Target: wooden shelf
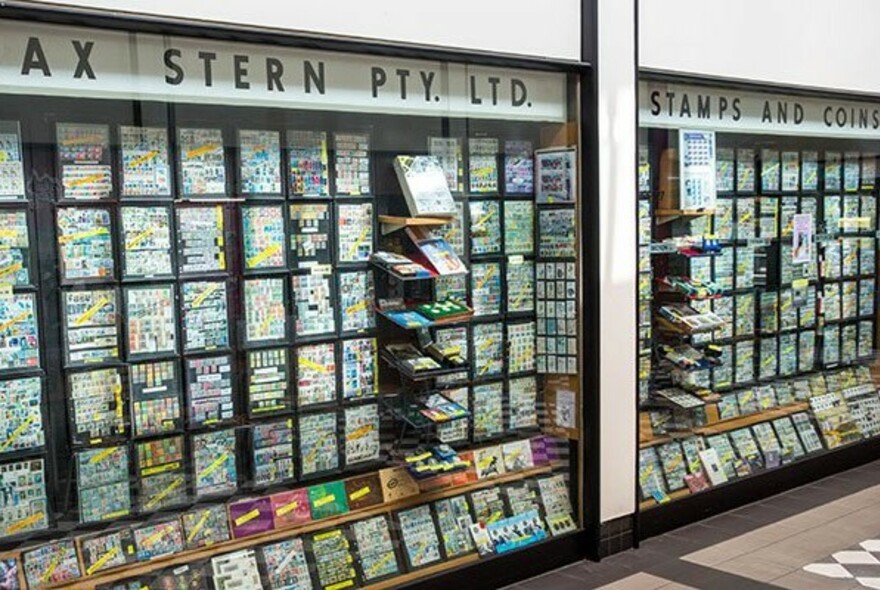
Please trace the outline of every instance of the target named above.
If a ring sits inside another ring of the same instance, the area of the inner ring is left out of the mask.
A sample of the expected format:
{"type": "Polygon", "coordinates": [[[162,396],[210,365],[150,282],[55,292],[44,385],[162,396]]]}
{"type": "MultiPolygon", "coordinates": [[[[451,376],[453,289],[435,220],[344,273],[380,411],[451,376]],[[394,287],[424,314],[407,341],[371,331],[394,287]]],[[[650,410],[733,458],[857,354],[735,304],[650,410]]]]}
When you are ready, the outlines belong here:
{"type": "MultiPolygon", "coordinates": [[[[239,539],[233,539],[202,548],[182,551],[169,556],[142,563],[137,563],[101,572],[47,588],[65,588],[81,590],[94,590],[97,586],[154,573],[158,570],[208,559],[217,555],[252,547],[346,524],[350,522],[377,515],[391,512],[501,484],[551,473],[552,466],[542,466],[468,483],[464,485],[447,487],[414,495],[400,500],[349,512],[341,515],[281,529],[277,529],[239,539]]],[[[402,583],[466,564],[479,559],[479,554],[473,554],[447,561],[396,577],[367,587],[374,590],[396,587],[402,583]]]]}
{"type": "Polygon", "coordinates": [[[714,209],[692,210],[670,209],[656,209],[654,213],[658,225],[667,223],[675,220],[679,218],[691,218],[716,214],[714,209]]]}
{"type": "MultiPolygon", "coordinates": [[[[689,488],[683,488],[685,489],[675,491],[668,494],[670,501],[674,501],[691,495],[689,488]]],[[[661,505],[656,501],[652,499],[650,499],[640,502],[639,506],[640,510],[652,509],[661,505]]],[[[663,504],[669,503],[668,501],[663,504]]]]}
{"type": "Polygon", "coordinates": [[[655,437],[644,439],[640,438],[639,443],[639,447],[640,449],[667,443],[672,441],[675,439],[671,436],[662,436],[660,437],[655,437]]]}
{"type": "Polygon", "coordinates": [[[763,422],[790,415],[796,413],[809,410],[809,402],[799,402],[794,404],[768,410],[754,414],[723,420],[703,427],[695,428],[693,434],[708,435],[717,434],[751,426],[763,422]]]}
{"type": "Polygon", "coordinates": [[[425,217],[421,218],[384,215],[379,215],[378,219],[381,225],[381,231],[382,235],[386,235],[407,227],[416,226],[441,226],[450,223],[451,218],[435,218],[425,217]]]}

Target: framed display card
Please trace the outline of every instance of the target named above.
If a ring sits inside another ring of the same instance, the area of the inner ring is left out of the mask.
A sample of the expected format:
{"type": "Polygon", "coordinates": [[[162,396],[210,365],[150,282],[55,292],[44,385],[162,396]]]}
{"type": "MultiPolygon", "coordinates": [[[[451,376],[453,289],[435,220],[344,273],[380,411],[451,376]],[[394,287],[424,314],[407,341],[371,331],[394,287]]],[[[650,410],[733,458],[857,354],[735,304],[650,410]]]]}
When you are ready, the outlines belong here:
{"type": "Polygon", "coordinates": [[[501,488],[496,486],[471,492],[470,497],[473,508],[475,521],[480,524],[485,525],[495,522],[505,517],[507,513],[506,508],[501,492],[501,488]]]}
{"type": "Polygon", "coordinates": [[[528,255],[534,254],[534,204],[530,201],[505,201],[504,206],[504,250],[507,255],[519,254],[528,255]]]}
{"type": "Polygon", "coordinates": [[[0,201],[21,200],[26,198],[24,177],[20,126],[18,121],[0,121],[0,201]]]}
{"type": "Polygon", "coordinates": [[[332,218],[331,207],[330,203],[292,203],[289,207],[289,213],[291,265],[292,269],[303,269],[312,267],[316,265],[330,265],[333,260],[331,246],[334,242],[331,238],[333,222],[332,218]]]}
{"type": "Polygon", "coordinates": [[[373,270],[368,270],[359,271],[343,272],[338,273],[339,286],[338,290],[339,306],[341,310],[341,332],[346,333],[361,332],[375,327],[373,270]]]}
{"type": "Polygon", "coordinates": [[[181,184],[181,195],[186,196],[226,196],[227,190],[223,132],[219,129],[193,128],[178,128],[178,141],[181,184]]]}
{"type": "MultiPolygon", "coordinates": [[[[438,438],[441,442],[449,444],[460,443],[468,440],[469,436],[469,426],[470,420],[466,418],[456,420],[437,425],[437,434],[438,438]]],[[[470,408],[468,388],[466,386],[443,390],[441,392],[444,397],[464,408],[470,408]]]]}
{"type": "Polygon", "coordinates": [[[753,193],[755,190],[755,181],[756,177],[755,168],[755,153],[753,149],[739,148],[736,151],[737,181],[736,182],[736,191],[739,193],[753,193]]]}
{"type": "Polygon", "coordinates": [[[433,503],[434,512],[439,530],[442,531],[442,537],[445,554],[449,560],[476,550],[470,532],[470,528],[474,523],[467,497],[463,494],[449,498],[441,499],[433,503]]]}
{"type": "Polygon", "coordinates": [[[0,350],[0,371],[17,369],[36,368],[40,366],[40,345],[36,312],[35,294],[29,293],[21,293],[10,296],[0,297],[0,340],[4,345],[0,350]]]}
{"type": "Polygon", "coordinates": [[[211,563],[213,575],[212,580],[215,590],[231,590],[247,588],[262,589],[262,583],[254,549],[244,549],[235,552],[222,554],[212,558],[211,563]]]}
{"type": "Polygon", "coordinates": [[[335,402],[338,396],[336,381],[336,346],[334,342],[300,346],[296,351],[296,366],[298,405],[300,408],[312,405],[335,402]]]}
{"type": "Polygon", "coordinates": [[[246,344],[265,342],[285,341],[287,334],[287,314],[285,300],[285,278],[263,278],[244,280],[243,285],[243,294],[245,313],[245,340],[246,344]]]}
{"type": "Polygon", "coordinates": [[[333,412],[327,412],[301,415],[299,421],[300,453],[302,476],[307,476],[338,469],[340,464],[338,435],[337,430],[337,413],[333,412]]]}
{"type": "Polygon", "coordinates": [[[294,478],[294,431],[292,418],[256,424],[251,427],[253,482],[254,486],[264,486],[273,485],[294,478]]]}
{"type": "MultiPolygon", "coordinates": [[[[530,313],[535,311],[535,271],[534,262],[508,259],[506,266],[507,308],[507,313],[530,313]]],[[[575,293],[570,296],[566,295],[566,298],[575,299],[575,293]]],[[[574,288],[573,280],[570,287],[574,288]]]]}
{"type": "Polygon", "coordinates": [[[540,208],[539,213],[539,256],[553,258],[576,257],[575,209],[571,208],[558,208],[550,209],[540,208]]]}
{"type": "Polygon", "coordinates": [[[266,573],[266,581],[269,590],[310,590],[313,586],[313,582],[308,561],[302,539],[296,537],[259,547],[266,573]]]}
{"type": "Polygon", "coordinates": [[[85,574],[89,576],[104,570],[122,566],[132,562],[135,558],[134,536],[130,528],[106,533],[101,533],[94,536],[85,537],[80,540],[80,550],[82,555],[85,574]]]}
{"type": "Polygon", "coordinates": [[[501,283],[501,262],[482,262],[473,264],[471,270],[471,299],[474,312],[474,317],[499,315],[501,311],[502,290],[501,283]]]}
{"type": "Polygon", "coordinates": [[[72,441],[79,445],[98,444],[107,439],[118,439],[126,434],[127,420],[121,368],[115,367],[76,372],[68,374],[69,400],[72,441]]]}
{"type": "Polygon", "coordinates": [[[502,243],[501,222],[501,206],[497,200],[477,200],[469,202],[470,230],[471,256],[475,256],[487,254],[501,254],[502,243]]]}
{"type": "Polygon", "coordinates": [[[224,349],[230,347],[227,285],[226,280],[210,281],[182,282],[180,286],[183,309],[184,352],[194,352],[224,349]]]}
{"type": "Polygon", "coordinates": [[[523,323],[507,324],[507,345],[508,373],[513,374],[534,371],[536,367],[536,351],[535,347],[536,339],[536,325],[534,321],[523,323]]]}
{"type": "Polygon", "coordinates": [[[322,131],[294,130],[287,130],[287,144],[290,190],[291,197],[322,197],[329,196],[328,163],[328,147],[327,134],[322,131]]]}
{"type": "Polygon", "coordinates": [[[504,399],[502,382],[497,382],[473,386],[473,406],[474,440],[488,439],[503,434],[505,430],[504,425],[504,399]]]}
{"type": "Polygon", "coordinates": [[[42,378],[34,376],[0,381],[0,454],[40,448],[45,445],[42,405],[42,378]]]}
{"type": "Polygon", "coordinates": [[[538,479],[538,484],[546,518],[551,534],[556,535],[572,531],[576,529],[568,486],[562,473],[552,476],[538,479]]]}
{"type": "Polygon", "coordinates": [[[534,155],[533,146],[530,141],[510,140],[504,142],[504,167],[505,193],[511,195],[532,194],[534,190],[534,155]]]}
{"type": "Polygon", "coordinates": [[[111,221],[109,209],[102,209],[71,207],[57,208],[57,236],[60,259],[58,264],[62,282],[68,282],[95,279],[112,279],[114,272],[114,262],[113,245],[111,237],[111,221]]]}
{"type": "Polygon", "coordinates": [[[473,343],[473,375],[476,380],[502,374],[504,362],[504,340],[502,323],[489,323],[487,324],[476,324],[472,325],[473,343]]]}
{"type": "Polygon", "coordinates": [[[128,287],[124,287],[128,344],[128,355],[129,359],[153,355],[173,353],[177,351],[177,334],[176,299],[173,284],[160,285],[128,287]]]}
{"type": "Polygon", "coordinates": [[[365,404],[344,408],[345,463],[347,467],[361,463],[374,462],[380,460],[380,423],[379,408],[377,404],[365,404]]]}
{"type": "Polygon", "coordinates": [[[179,375],[178,365],[176,361],[169,360],[135,364],[131,364],[128,371],[133,433],[135,437],[163,434],[180,429],[183,425],[181,405],[182,384],[179,375]]]}
{"type": "Polygon", "coordinates": [[[242,206],[241,210],[242,222],[242,252],[245,271],[286,268],[285,231],[283,205],[242,206]]]}
{"type": "MultiPolygon", "coordinates": [[[[467,225],[466,219],[467,209],[464,202],[460,201],[455,201],[455,215],[444,225],[436,227],[432,233],[436,236],[445,240],[456,254],[462,259],[465,255],[465,239],[466,235],[465,228],[467,225]]],[[[447,278],[462,277],[465,275],[447,275],[447,278]]],[[[437,280],[441,278],[439,276],[434,279],[437,280]]]]}
{"type": "Polygon", "coordinates": [[[357,548],[357,562],[363,583],[371,583],[400,573],[400,567],[391,534],[388,520],[385,515],[379,515],[371,518],[354,522],[350,526],[357,548]]]}
{"type": "Polygon", "coordinates": [[[305,337],[336,333],[335,306],[334,294],[332,288],[334,277],[330,274],[295,274],[291,277],[292,285],[292,295],[295,317],[295,337],[305,337]]]}
{"type": "Polygon", "coordinates": [[[181,274],[196,274],[226,271],[225,232],[224,210],[221,205],[206,207],[177,207],[177,233],[178,269],[181,274]]]}
{"type": "Polygon", "coordinates": [[[526,429],[538,427],[537,397],[537,378],[533,376],[528,376],[508,380],[509,425],[510,429],[526,429]]]}
{"type": "Polygon", "coordinates": [[[75,454],[76,463],[77,485],[79,500],[79,521],[83,523],[109,520],[130,514],[132,506],[129,485],[129,461],[128,448],[124,446],[90,449],[75,454]]]}
{"type": "Polygon", "coordinates": [[[367,262],[373,250],[373,207],[371,203],[359,203],[357,204],[337,204],[337,258],[339,263],[348,263],[367,262]]]}
{"type": "Polygon", "coordinates": [[[171,197],[171,175],[168,134],[166,129],[161,127],[140,127],[123,125],[119,127],[119,137],[122,165],[122,197],[171,197]]]}
{"type": "Polygon", "coordinates": [[[137,561],[144,562],[170,555],[183,551],[184,547],[182,527],[178,518],[162,522],[135,527],[133,529],[137,551],[137,561]]]}
{"type": "Polygon", "coordinates": [[[231,428],[191,435],[192,451],[192,457],[193,491],[197,499],[212,495],[233,493],[237,490],[236,439],[236,430],[231,428]]]}
{"type": "Polygon", "coordinates": [[[137,442],[135,448],[137,463],[138,504],[141,512],[150,512],[181,504],[187,501],[187,494],[184,470],[184,440],[182,435],[137,442]]]}
{"type": "Polygon", "coordinates": [[[217,543],[226,541],[230,539],[229,525],[226,504],[205,505],[182,514],[181,519],[187,549],[192,549],[209,546],[217,543]]]}
{"type": "Polygon", "coordinates": [[[366,196],[371,193],[370,152],[370,138],[369,134],[353,133],[334,133],[335,161],[335,195],[340,196],[366,196]]]}
{"type": "Polygon", "coordinates": [[[844,153],[843,172],[843,190],[846,192],[854,192],[858,190],[860,182],[860,171],[859,152],[855,151],[849,151],[844,153]]]}
{"type": "Polygon", "coordinates": [[[436,158],[444,172],[449,190],[453,193],[462,193],[464,189],[464,166],[462,150],[462,142],[461,138],[441,137],[428,137],[428,151],[430,155],[436,158]]]}
{"type": "Polygon", "coordinates": [[[378,392],[378,377],[377,342],[375,338],[361,338],[342,341],[342,396],[344,400],[358,399],[376,396],[378,392]]]}
{"type": "Polygon", "coordinates": [[[32,548],[23,552],[22,557],[27,587],[31,590],[36,590],[50,587],[75,580],[82,576],[74,539],[66,539],[60,541],[32,548]]]}
{"type": "Polygon", "coordinates": [[[250,415],[255,416],[285,412],[292,409],[292,397],[290,393],[291,387],[289,380],[288,350],[284,347],[275,349],[256,350],[247,352],[247,391],[248,407],[250,415]]]}
{"type": "Polygon", "coordinates": [[[469,193],[499,193],[498,168],[499,139],[494,138],[468,138],[469,174],[469,193]]]}
{"type": "Polygon", "coordinates": [[[110,130],[108,125],[92,124],[57,123],[57,146],[62,185],[63,189],[61,195],[62,199],[93,200],[110,199],[113,189],[110,142],[110,130]]]}
{"type": "Polygon", "coordinates": [[[246,130],[242,129],[238,131],[239,141],[240,173],[241,192],[248,195],[273,195],[281,196],[282,185],[281,174],[281,156],[280,133],[276,131],[264,130],[246,130]]]}
{"type": "Polygon", "coordinates": [[[49,513],[46,486],[45,463],[43,457],[4,463],[0,464],[0,485],[7,493],[0,495],[0,530],[4,531],[4,535],[11,535],[45,529],[49,526],[48,517],[49,513]]]}
{"type": "Polygon", "coordinates": [[[137,207],[124,205],[121,210],[123,254],[123,278],[148,278],[173,276],[171,229],[170,228],[170,208],[165,206],[137,207]]]}
{"type": "Polygon", "coordinates": [[[353,565],[354,561],[349,541],[345,534],[343,529],[332,529],[312,534],[311,539],[311,551],[314,562],[313,563],[318,581],[318,587],[324,589],[356,587],[357,575],[353,565]]]}
{"type": "Polygon", "coordinates": [[[399,511],[396,515],[408,565],[412,568],[419,568],[441,560],[442,558],[439,539],[429,504],[425,504],[408,510],[399,511]]]}
{"type": "Polygon", "coordinates": [[[780,155],[778,151],[767,149],[762,149],[760,153],[761,167],[761,188],[763,192],[778,192],[780,189],[781,170],[780,172],[780,155]]]}
{"type": "Polygon", "coordinates": [[[234,417],[232,359],[229,354],[202,358],[191,358],[186,360],[187,400],[188,413],[187,417],[189,430],[229,421],[234,417]]]}
{"type": "Polygon", "coordinates": [[[10,284],[14,286],[23,286],[31,283],[30,271],[31,263],[28,218],[25,210],[0,210],[0,223],[4,229],[0,234],[0,284],[10,284]]]}

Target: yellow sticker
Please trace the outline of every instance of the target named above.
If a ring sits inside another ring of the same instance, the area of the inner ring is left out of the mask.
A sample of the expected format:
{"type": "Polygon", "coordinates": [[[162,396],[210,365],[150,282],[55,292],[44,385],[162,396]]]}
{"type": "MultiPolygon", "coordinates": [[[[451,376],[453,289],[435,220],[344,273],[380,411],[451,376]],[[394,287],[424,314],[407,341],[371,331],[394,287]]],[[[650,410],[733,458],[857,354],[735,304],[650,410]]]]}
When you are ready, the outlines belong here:
{"type": "Polygon", "coordinates": [[[59,237],[59,243],[64,244],[89,238],[109,234],[108,228],[104,227],[100,227],[59,237]]]}
{"type": "Polygon", "coordinates": [[[161,500],[182,484],[184,480],[182,477],[179,477],[168,486],[165,488],[158,494],[152,498],[150,500],[146,505],[147,508],[151,508],[158,504],[161,500]]]}
{"type": "Polygon", "coordinates": [[[41,511],[26,518],[18,521],[10,525],[6,530],[6,534],[11,534],[24,529],[40,521],[44,518],[44,513],[41,511]]]}
{"type": "Polygon", "coordinates": [[[212,283],[201,293],[193,300],[192,305],[193,309],[197,308],[215,291],[220,288],[221,284],[219,283],[212,283]]]}
{"type": "Polygon", "coordinates": [[[357,240],[352,245],[349,250],[347,258],[350,259],[354,258],[355,254],[356,254],[358,249],[366,240],[372,227],[368,226],[363,228],[357,240]]]}
{"type": "Polygon", "coordinates": [[[282,248],[281,244],[276,243],[267,247],[259,253],[251,257],[247,262],[247,268],[254,268],[262,262],[280,252],[282,248]]]}
{"type": "Polygon", "coordinates": [[[346,314],[350,315],[363,310],[367,308],[369,302],[368,300],[364,300],[360,302],[350,306],[345,310],[346,314]]]}
{"type": "Polygon", "coordinates": [[[187,543],[191,542],[204,526],[210,513],[207,511],[205,511],[187,536],[187,543]]]}
{"type": "Polygon", "coordinates": [[[160,154],[159,150],[153,150],[135,159],[128,163],[128,168],[135,168],[156,158],[160,154]]]}
{"type": "Polygon", "coordinates": [[[25,431],[36,418],[34,415],[26,417],[26,420],[13,431],[8,438],[0,447],[0,452],[4,451],[25,431]]]}
{"type": "Polygon", "coordinates": [[[300,365],[321,373],[329,373],[329,368],[319,364],[305,357],[298,357],[298,361],[300,365]]]}
{"type": "Polygon", "coordinates": [[[186,153],[186,158],[189,159],[197,157],[211,152],[221,148],[219,144],[214,143],[210,143],[200,147],[189,150],[186,153]]]}
{"type": "Polygon", "coordinates": [[[334,502],[336,499],[334,494],[330,494],[314,501],[314,505],[316,508],[321,507],[330,503],[334,502]]]}
{"type": "Polygon", "coordinates": [[[110,447],[97,454],[90,459],[90,464],[96,464],[108,457],[118,449],[115,447],[110,447]]]}
{"type": "Polygon", "coordinates": [[[106,296],[102,296],[99,300],[79,316],[74,323],[75,326],[81,326],[90,320],[99,310],[110,302],[109,298],[106,296]]]}
{"type": "Polygon", "coordinates": [[[259,509],[255,509],[251,511],[240,516],[233,521],[236,526],[241,526],[259,517],[260,513],[259,509]]]}
{"type": "Polygon", "coordinates": [[[282,506],[275,511],[278,516],[283,516],[291,512],[297,508],[299,504],[297,501],[294,501],[289,503],[282,506]]]}
{"type": "Polygon", "coordinates": [[[99,570],[118,553],[119,549],[118,547],[113,547],[112,549],[104,554],[96,561],[88,567],[86,571],[87,575],[92,575],[94,572],[99,570]]]}
{"type": "Polygon", "coordinates": [[[369,494],[371,490],[369,486],[365,486],[354,492],[349,496],[350,500],[355,501],[369,494]]]}
{"type": "Polygon", "coordinates": [[[221,465],[227,461],[229,454],[228,452],[224,452],[220,457],[198,474],[198,478],[201,479],[206,477],[218,469],[221,465]]]}
{"type": "Polygon", "coordinates": [[[31,314],[27,310],[18,314],[11,319],[7,321],[0,325],[0,332],[4,332],[16,324],[26,319],[31,314]]]}
{"type": "Polygon", "coordinates": [[[67,188],[74,188],[85,185],[102,180],[102,179],[106,177],[104,173],[98,173],[83,177],[78,179],[72,180],[67,183],[67,188]]]}
{"type": "Polygon", "coordinates": [[[17,262],[12,264],[11,264],[4,267],[0,268],[0,277],[17,272],[23,268],[22,262],[17,262]]]}
{"type": "Polygon", "coordinates": [[[154,226],[147,228],[139,233],[126,244],[126,250],[131,250],[137,247],[141,243],[149,237],[158,229],[154,226]]]}

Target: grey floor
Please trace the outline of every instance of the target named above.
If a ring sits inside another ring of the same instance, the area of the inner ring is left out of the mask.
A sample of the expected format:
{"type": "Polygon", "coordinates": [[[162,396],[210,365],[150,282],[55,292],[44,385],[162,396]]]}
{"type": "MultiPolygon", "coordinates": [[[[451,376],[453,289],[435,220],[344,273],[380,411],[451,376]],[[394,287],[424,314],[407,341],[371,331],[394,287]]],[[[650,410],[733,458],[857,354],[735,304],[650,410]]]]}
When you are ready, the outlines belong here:
{"type": "Polygon", "coordinates": [[[507,590],[565,590],[601,588],[605,590],[681,590],[685,589],[728,590],[788,589],[795,590],[844,590],[880,587],[880,541],[873,544],[865,541],[880,539],[880,460],[643,542],[640,548],[615,555],[599,563],[587,562],[575,564],[512,586],[507,590]],[[871,554],[862,548],[879,550],[871,554]]]}

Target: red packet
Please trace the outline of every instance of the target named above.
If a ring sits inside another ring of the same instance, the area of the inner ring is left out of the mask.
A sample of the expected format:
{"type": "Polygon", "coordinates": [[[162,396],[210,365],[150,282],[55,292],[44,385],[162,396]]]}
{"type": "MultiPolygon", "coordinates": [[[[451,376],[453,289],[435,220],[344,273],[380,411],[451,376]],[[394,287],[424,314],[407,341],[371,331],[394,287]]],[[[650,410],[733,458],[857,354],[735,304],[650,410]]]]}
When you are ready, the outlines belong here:
{"type": "Polygon", "coordinates": [[[234,538],[242,538],[269,531],[275,528],[271,503],[269,497],[242,500],[229,505],[230,524],[234,538]]]}
{"type": "Polygon", "coordinates": [[[301,488],[277,493],[270,496],[272,511],[275,527],[277,529],[299,525],[311,521],[311,513],[307,488],[301,488]]]}

